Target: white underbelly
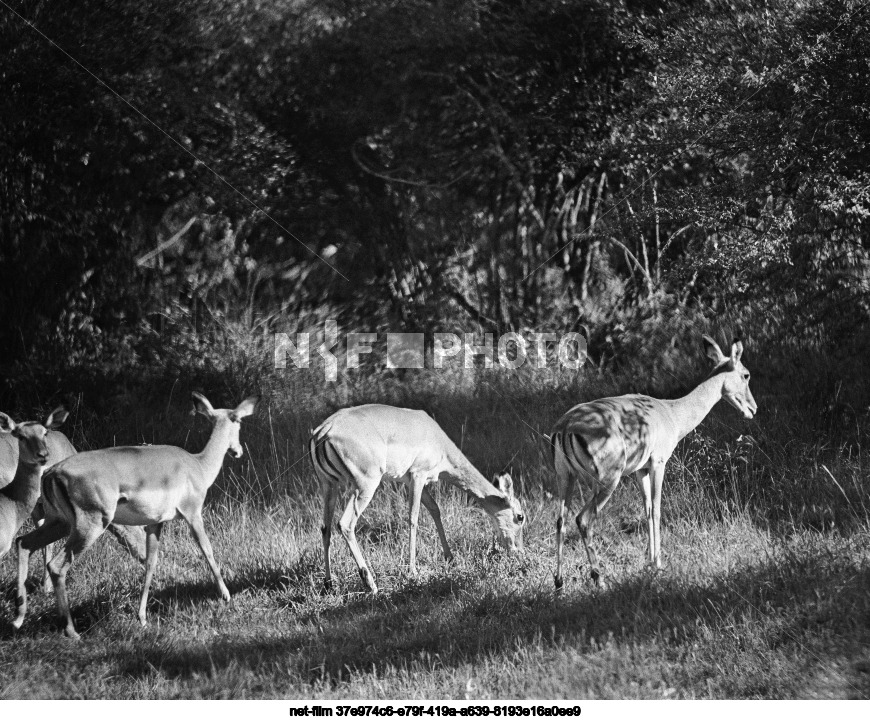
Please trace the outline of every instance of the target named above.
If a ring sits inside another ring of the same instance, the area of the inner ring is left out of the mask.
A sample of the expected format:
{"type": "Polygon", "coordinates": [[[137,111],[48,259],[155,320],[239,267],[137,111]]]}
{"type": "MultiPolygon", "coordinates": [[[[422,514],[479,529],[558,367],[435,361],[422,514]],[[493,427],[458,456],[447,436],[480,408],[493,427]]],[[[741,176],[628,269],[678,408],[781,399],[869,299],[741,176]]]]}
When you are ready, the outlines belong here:
{"type": "Polygon", "coordinates": [[[120,525],[136,525],[141,526],[167,522],[179,518],[178,505],[174,497],[167,498],[166,494],[156,493],[140,492],[133,498],[121,498],[116,507],[113,522],[120,525]]]}

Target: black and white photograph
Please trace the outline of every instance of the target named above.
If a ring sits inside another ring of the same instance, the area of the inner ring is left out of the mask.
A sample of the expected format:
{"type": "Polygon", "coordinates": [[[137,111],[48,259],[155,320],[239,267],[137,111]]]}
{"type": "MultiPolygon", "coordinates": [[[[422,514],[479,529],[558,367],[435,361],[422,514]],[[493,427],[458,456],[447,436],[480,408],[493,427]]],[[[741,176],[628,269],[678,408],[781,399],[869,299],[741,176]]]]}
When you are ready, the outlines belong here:
{"type": "Polygon", "coordinates": [[[300,716],[670,718],[702,713],[864,716],[865,704],[734,706],[727,701],[870,700],[870,0],[0,0],[0,711],[11,718],[60,711],[39,702],[80,699],[87,719],[134,714],[300,716]],[[162,701],[244,700],[237,705],[156,705],[162,701]]]}

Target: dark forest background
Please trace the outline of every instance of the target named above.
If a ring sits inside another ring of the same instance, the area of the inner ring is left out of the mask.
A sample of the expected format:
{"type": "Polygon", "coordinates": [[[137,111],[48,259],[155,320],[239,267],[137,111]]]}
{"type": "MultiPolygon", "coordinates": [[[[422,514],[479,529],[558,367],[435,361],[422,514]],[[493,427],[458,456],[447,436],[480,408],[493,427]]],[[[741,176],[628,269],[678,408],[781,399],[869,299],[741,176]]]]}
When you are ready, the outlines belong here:
{"type": "Polygon", "coordinates": [[[584,331],[592,362],[602,369],[641,355],[648,364],[696,344],[699,325],[745,335],[760,347],[813,348],[829,357],[860,357],[870,309],[868,251],[870,112],[870,7],[861,2],[815,1],[405,0],[154,0],[54,3],[5,0],[0,13],[0,394],[4,406],[41,403],[53,393],[212,373],[250,386],[267,370],[272,332],[318,331],[327,316],[351,331],[584,331]]]}

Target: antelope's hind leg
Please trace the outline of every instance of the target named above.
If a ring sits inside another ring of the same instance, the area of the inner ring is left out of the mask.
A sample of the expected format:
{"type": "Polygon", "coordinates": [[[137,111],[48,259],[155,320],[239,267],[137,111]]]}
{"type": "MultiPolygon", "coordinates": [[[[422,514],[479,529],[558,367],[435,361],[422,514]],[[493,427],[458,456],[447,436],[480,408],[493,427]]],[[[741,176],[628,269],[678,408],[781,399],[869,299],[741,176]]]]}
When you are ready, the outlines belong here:
{"type": "Polygon", "coordinates": [[[369,591],[374,594],[378,592],[377,584],[358,543],[355,532],[358,520],[370,502],[377,487],[376,483],[361,484],[353,493],[339,522],[341,532],[358,567],[359,574],[369,591]]]}
{"type": "Polygon", "coordinates": [[[559,508],[556,519],[556,570],[554,576],[554,583],[556,590],[562,589],[564,582],[562,571],[564,540],[564,522],[567,511],[570,506],[576,480],[573,476],[569,476],[560,493],[559,508]]]}
{"type": "Polygon", "coordinates": [[[585,547],[591,568],[590,575],[593,581],[603,590],[606,586],[602,577],[596,552],[593,547],[594,535],[594,524],[598,516],[606,505],[619,483],[620,476],[615,474],[599,485],[597,489],[576,519],[581,538],[585,547]]]}
{"type": "Polygon", "coordinates": [[[49,571],[55,591],[57,608],[61,620],[64,625],[64,634],[75,641],[81,638],[75,628],[70,611],[66,585],[66,576],[73,562],[91,547],[96,540],[100,537],[108,524],[108,520],[104,523],[88,523],[89,517],[77,518],[77,525],[71,532],[63,549],[48,564],[49,571]]]}
{"type": "Polygon", "coordinates": [[[321,478],[321,492],[323,507],[323,513],[321,530],[324,559],[324,589],[328,591],[332,589],[332,581],[330,559],[329,554],[331,542],[332,526],[335,513],[337,498],[337,491],[336,484],[332,479],[326,478],[321,478]]]}

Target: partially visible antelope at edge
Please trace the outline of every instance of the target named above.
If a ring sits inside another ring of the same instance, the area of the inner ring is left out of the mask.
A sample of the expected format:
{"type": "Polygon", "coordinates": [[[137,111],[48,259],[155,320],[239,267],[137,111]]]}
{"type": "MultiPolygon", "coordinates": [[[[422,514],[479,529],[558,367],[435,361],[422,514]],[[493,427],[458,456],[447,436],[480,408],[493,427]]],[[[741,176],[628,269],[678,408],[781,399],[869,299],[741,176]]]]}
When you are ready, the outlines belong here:
{"type": "Polygon", "coordinates": [[[410,486],[409,568],[412,575],[416,575],[416,536],[421,501],[432,516],[446,559],[451,561],[452,555],[442,524],[440,510],[427,485],[443,477],[470,495],[490,517],[500,543],[509,550],[521,550],[524,518],[519,501],[514,495],[512,478],[507,474],[496,475],[492,484],[478,471],[431,417],[424,412],[385,405],[370,404],[340,410],[325,420],[311,435],[309,452],[320,483],[323,500],[322,536],[326,588],[331,586],[329,551],[333,518],[340,485],[348,484],[353,491],[339,522],[341,532],[356,563],[363,582],[372,593],[379,591],[354,533],[357,523],[383,479],[404,479],[410,486]]]}
{"type": "Polygon", "coordinates": [[[240,421],[254,412],[258,398],[248,397],[234,409],[215,409],[203,395],[192,393],[195,410],[209,419],[214,425],[204,451],[194,455],[178,447],[165,445],[117,447],[79,453],[68,458],[47,471],[43,480],[43,500],[46,516],[45,525],[17,540],[19,565],[18,578],[18,614],[12,626],[20,629],[26,615],[27,601],[24,584],[30,553],[68,534],[64,550],[49,563],[49,571],[55,590],[58,611],[65,624],[65,635],[79,639],[70,613],[66,587],[66,576],[73,561],[88,549],[110,524],[144,527],[146,538],[145,580],[138,611],[139,623],[146,626],[146,609],[149,589],[158,559],[160,535],[164,523],[181,517],[187,522],[225,600],[230,601],[230,594],[223,580],[203,524],[202,510],[207,492],[216,479],[226,454],[239,458],[243,453],[239,440],[240,421]]]}
{"type": "MultiPolygon", "coordinates": [[[[40,424],[31,422],[16,424],[17,430],[9,430],[11,419],[3,414],[7,420],[0,421],[0,498],[5,497],[6,501],[0,500],[0,505],[8,505],[12,497],[22,497],[12,484],[19,469],[19,459],[23,457],[20,452],[21,437],[39,435],[36,427],[40,424]]],[[[63,407],[59,407],[48,417],[53,421],[50,428],[47,420],[43,426],[48,432],[45,436],[47,455],[45,465],[40,468],[39,477],[35,479],[35,502],[31,491],[26,493],[28,510],[25,515],[29,514],[37,525],[44,519],[44,511],[39,500],[41,493],[41,474],[47,469],[77,452],[68,437],[57,429],[66,419],[68,414],[63,407]]],[[[124,528],[111,525],[109,529],[124,548],[140,563],[145,563],[145,535],[141,528],[124,528]]],[[[6,531],[12,524],[0,529],[0,559],[10,550],[12,542],[24,521],[22,520],[7,535],[6,531]]],[[[47,567],[47,547],[43,549],[44,565],[43,587],[47,591],[51,591],[51,583],[47,567]]],[[[22,472],[26,477],[28,464],[26,460],[22,472]]]]}
{"type": "Polygon", "coordinates": [[[40,484],[43,471],[47,465],[75,453],[74,449],[66,436],[56,431],[67,418],[68,413],[62,406],[55,409],[42,423],[34,421],[17,423],[5,413],[0,412],[0,473],[3,481],[8,481],[0,490],[0,559],[8,553],[17,533],[33,512],[41,493],[40,484]]]}
{"type": "Polygon", "coordinates": [[[575,519],[588,556],[593,581],[603,586],[598,560],[593,547],[593,524],[624,476],[632,473],[643,496],[647,527],[649,564],[661,568],[660,508],[665,467],[677,444],[703,420],[720,399],[724,399],[740,411],[746,419],[752,419],[758,409],[749,387],[750,373],[740,361],[744,346],[738,339],[732,344],[730,356],[726,356],[714,340],[705,334],[703,340],[707,357],[712,361],[713,367],[707,378],[686,396],[673,400],[663,400],[636,394],[605,398],[577,405],[563,415],[554,427],[550,438],[560,503],[556,524],[556,557],[555,584],[557,589],[563,586],[562,563],[564,518],[577,480],[592,490],[592,496],[575,519]]]}

